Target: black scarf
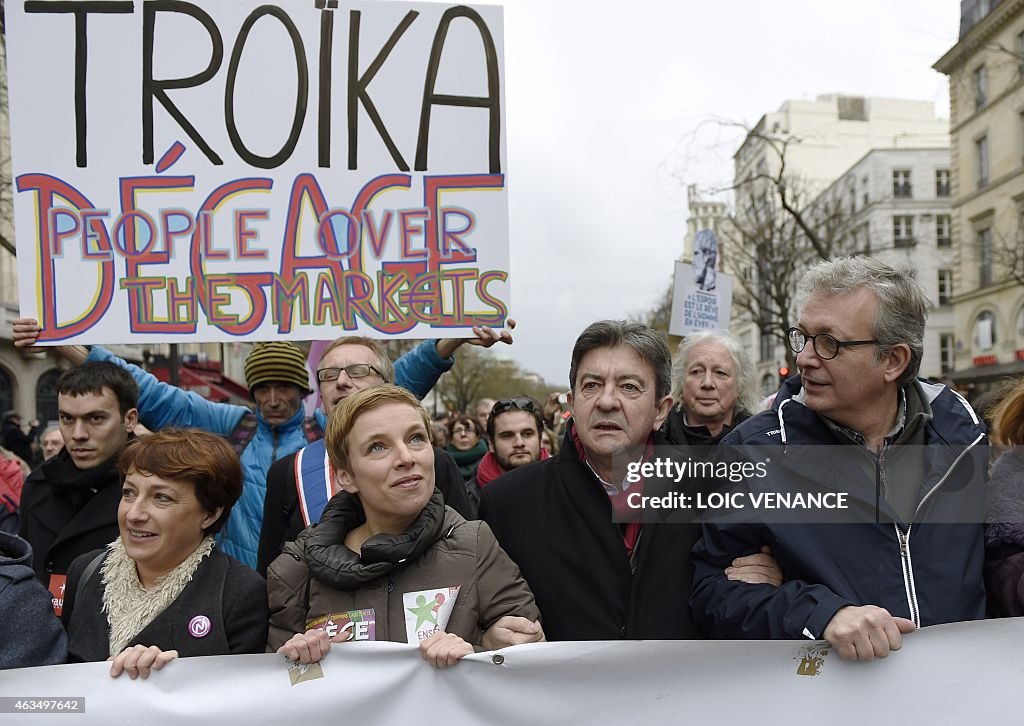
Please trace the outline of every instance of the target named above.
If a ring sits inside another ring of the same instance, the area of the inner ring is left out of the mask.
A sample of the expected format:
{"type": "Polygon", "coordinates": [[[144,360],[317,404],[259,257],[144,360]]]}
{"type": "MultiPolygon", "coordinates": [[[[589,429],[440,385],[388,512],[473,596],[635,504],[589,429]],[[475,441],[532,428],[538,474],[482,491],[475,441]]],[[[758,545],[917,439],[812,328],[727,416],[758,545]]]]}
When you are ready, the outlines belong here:
{"type": "Polygon", "coordinates": [[[365,515],[357,497],[341,491],[331,499],[318,524],[310,532],[304,548],[307,564],[313,577],[330,586],[344,590],[353,590],[386,574],[404,562],[417,559],[441,537],[445,514],[443,495],[436,487],[429,501],[413,523],[401,535],[383,534],[375,535],[363,542],[359,556],[343,544],[347,534],[365,522],[365,515]]]}
{"type": "Polygon", "coordinates": [[[121,450],[94,468],[82,470],[75,466],[67,449],[62,449],[57,455],[41,465],[46,481],[53,485],[55,497],[70,505],[71,511],[78,511],[100,490],[114,483],[120,484],[121,477],[117,469],[117,463],[121,450]]]}

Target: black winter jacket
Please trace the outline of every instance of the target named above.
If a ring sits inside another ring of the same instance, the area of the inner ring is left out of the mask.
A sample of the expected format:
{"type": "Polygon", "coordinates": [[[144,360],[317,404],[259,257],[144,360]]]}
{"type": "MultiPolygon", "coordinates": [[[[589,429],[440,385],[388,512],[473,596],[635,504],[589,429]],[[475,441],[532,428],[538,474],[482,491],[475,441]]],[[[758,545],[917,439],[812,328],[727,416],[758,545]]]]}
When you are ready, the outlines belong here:
{"type": "MultiPolygon", "coordinates": [[[[692,572],[689,551],[701,532],[698,524],[644,523],[632,566],[624,545],[622,525],[613,522],[612,508],[607,494],[585,462],[579,460],[569,427],[558,456],[515,469],[501,476],[482,490],[480,517],[489,524],[501,546],[519,566],[537,600],[547,640],[687,639],[700,637],[687,608],[692,572]]],[[[655,445],[667,446],[666,440],[656,434],[655,445]]]]}
{"type": "MultiPolygon", "coordinates": [[[[133,638],[132,643],[178,651],[180,657],[262,653],[265,649],[269,615],[266,598],[266,582],[256,572],[214,547],[212,552],[200,562],[191,579],[179,596],[162,612],[133,638]],[[192,621],[203,616],[209,620],[209,629],[193,635],[192,621]]],[[[69,572],[62,618],[68,632],[68,662],[88,662],[105,660],[110,656],[109,631],[106,614],[102,612],[104,589],[100,565],[95,569],[88,581],[78,585],[89,564],[104,551],[98,550],[77,558],[69,572]]]]}
{"type": "Polygon", "coordinates": [[[104,546],[118,538],[117,511],[121,496],[121,478],[116,466],[118,454],[93,469],[78,470],[65,448],[50,460],[45,462],[27,477],[22,495],[20,515],[19,535],[29,542],[33,551],[33,568],[41,582],[48,587],[51,575],[64,575],[76,557],[104,546]]]}

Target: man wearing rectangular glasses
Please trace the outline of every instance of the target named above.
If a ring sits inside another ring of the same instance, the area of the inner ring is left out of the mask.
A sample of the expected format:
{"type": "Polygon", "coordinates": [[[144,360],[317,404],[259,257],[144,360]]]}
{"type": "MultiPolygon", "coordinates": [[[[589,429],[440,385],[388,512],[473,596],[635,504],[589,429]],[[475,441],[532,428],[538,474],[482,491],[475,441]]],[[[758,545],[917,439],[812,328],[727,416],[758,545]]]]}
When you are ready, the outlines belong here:
{"type": "MultiPolygon", "coordinates": [[[[307,526],[318,521],[323,508],[335,491],[323,439],[319,439],[297,452],[281,458],[271,466],[267,476],[267,487],[256,568],[262,573],[281,552],[285,543],[292,540],[307,526]]],[[[360,336],[347,336],[336,339],[322,353],[316,371],[322,407],[315,412],[322,429],[332,411],[344,400],[359,390],[396,381],[396,369],[381,346],[374,340],[360,336]]],[[[441,449],[435,447],[435,481],[447,504],[468,519],[476,518],[476,507],[468,498],[463,479],[451,457],[441,449]]],[[[499,340],[511,342],[510,334],[485,328],[477,335],[476,344],[488,347],[499,340]]],[[[428,366],[420,366],[417,395],[421,395],[430,389],[442,372],[431,375],[428,366]]],[[[459,339],[442,339],[436,343],[436,354],[448,360],[457,347],[466,341],[459,339]]],[[[399,384],[411,390],[414,378],[407,373],[398,379],[399,384]]]]}
{"type": "Polygon", "coordinates": [[[842,492],[849,497],[849,507],[831,518],[821,513],[749,511],[706,524],[693,554],[696,568],[692,606],[699,625],[711,637],[753,639],[825,639],[845,658],[869,661],[901,648],[903,636],[921,626],[985,617],[982,529],[987,442],[984,426],[964,399],[948,388],[916,379],[922,358],[928,300],[908,269],[895,269],[869,257],[833,259],[813,266],[799,283],[804,300],[797,325],[787,331],[801,374],[783,383],[772,410],[758,414],[740,425],[722,441],[726,457],[767,462],[767,476],[750,478],[741,485],[749,495],[842,492]],[[769,543],[786,578],[781,587],[741,586],[723,577],[722,568],[736,557],[758,551],[769,543]]]}

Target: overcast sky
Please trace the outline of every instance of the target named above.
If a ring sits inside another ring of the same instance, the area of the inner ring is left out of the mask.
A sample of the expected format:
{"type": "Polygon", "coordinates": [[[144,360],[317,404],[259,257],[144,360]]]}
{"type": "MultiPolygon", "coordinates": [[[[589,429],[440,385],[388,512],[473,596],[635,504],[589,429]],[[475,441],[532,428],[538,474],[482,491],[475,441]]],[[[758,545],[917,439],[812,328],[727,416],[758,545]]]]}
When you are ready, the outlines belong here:
{"type": "Polygon", "coordinates": [[[685,185],[693,182],[709,188],[731,181],[731,156],[738,144],[737,134],[709,121],[717,119],[753,123],[787,99],[811,99],[824,92],[932,100],[940,117],[948,117],[947,79],[930,66],[956,42],[960,4],[954,0],[863,0],[857,2],[718,0],[711,2],[643,0],[621,3],[574,0],[505,0],[504,5],[513,317],[519,321],[514,346],[502,351],[554,384],[566,384],[571,346],[581,330],[593,320],[624,317],[651,308],[670,281],[674,260],[681,254],[686,218],[685,185]]]}

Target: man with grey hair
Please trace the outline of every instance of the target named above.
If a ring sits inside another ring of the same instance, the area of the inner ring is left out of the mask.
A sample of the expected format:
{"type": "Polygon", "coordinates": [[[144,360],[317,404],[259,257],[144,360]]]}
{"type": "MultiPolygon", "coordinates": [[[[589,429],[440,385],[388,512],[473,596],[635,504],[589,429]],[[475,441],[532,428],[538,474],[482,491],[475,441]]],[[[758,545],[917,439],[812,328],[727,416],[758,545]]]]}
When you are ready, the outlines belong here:
{"type": "MultiPolygon", "coordinates": [[[[573,416],[558,456],[509,471],[482,491],[480,511],[506,553],[519,565],[537,600],[548,640],[679,639],[699,637],[687,606],[691,584],[690,549],[701,532],[697,524],[644,523],[628,516],[629,496],[645,485],[625,477],[624,464],[648,460],[656,444],[667,444],[658,432],[672,406],[670,353],[662,335],[640,324],[602,320],[589,326],[577,339],[572,353],[568,402],[573,416]]],[[[484,645],[491,648],[530,640],[530,623],[510,623],[503,639],[484,639],[484,645]]],[[[770,563],[768,555],[757,555],[752,559],[770,563]]]]}
{"type": "Polygon", "coordinates": [[[679,346],[672,368],[672,395],[674,403],[662,431],[671,444],[704,446],[717,444],[733,427],[749,417],[755,406],[752,400],[753,371],[741,346],[731,335],[722,331],[700,331],[686,336],[679,346]]]}
{"type": "Polygon", "coordinates": [[[902,646],[902,636],[920,626],[985,617],[982,522],[987,442],[983,425],[965,400],[947,387],[918,380],[928,302],[909,269],[896,269],[866,256],[821,262],[806,272],[799,289],[804,299],[797,324],[787,334],[801,373],[783,384],[771,411],[759,413],[738,426],[721,443],[726,457],[768,462],[765,476],[744,482],[750,494],[846,493],[849,507],[827,524],[823,517],[774,516],[765,511],[708,522],[694,553],[696,569],[692,606],[700,627],[717,638],[807,638],[828,640],[843,658],[866,660],[883,657],[902,646]],[[787,580],[778,589],[736,584],[722,575],[722,567],[738,556],[758,551],[769,543],[787,580]]]}
{"type": "Polygon", "coordinates": [[[44,461],[48,461],[58,454],[64,447],[64,442],[63,437],[57,424],[49,424],[43,432],[40,438],[40,445],[44,461]]]}

